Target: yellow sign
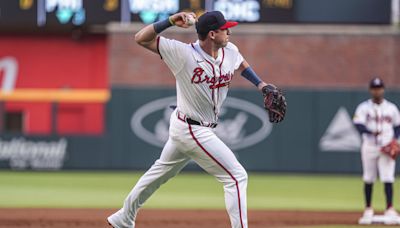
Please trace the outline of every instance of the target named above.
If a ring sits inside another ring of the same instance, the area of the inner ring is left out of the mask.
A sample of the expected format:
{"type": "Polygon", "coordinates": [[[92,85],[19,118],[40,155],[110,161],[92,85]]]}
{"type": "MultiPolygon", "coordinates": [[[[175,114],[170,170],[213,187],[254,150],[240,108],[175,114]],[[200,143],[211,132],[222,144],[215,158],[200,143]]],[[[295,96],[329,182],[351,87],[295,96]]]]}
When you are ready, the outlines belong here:
{"type": "Polygon", "coordinates": [[[106,11],[114,11],[118,8],[119,4],[119,1],[117,0],[105,0],[103,7],[106,11]]]}
{"type": "Polygon", "coordinates": [[[25,10],[29,10],[31,7],[32,9],[33,1],[34,0],[20,0],[19,3],[20,9],[25,10]]]}

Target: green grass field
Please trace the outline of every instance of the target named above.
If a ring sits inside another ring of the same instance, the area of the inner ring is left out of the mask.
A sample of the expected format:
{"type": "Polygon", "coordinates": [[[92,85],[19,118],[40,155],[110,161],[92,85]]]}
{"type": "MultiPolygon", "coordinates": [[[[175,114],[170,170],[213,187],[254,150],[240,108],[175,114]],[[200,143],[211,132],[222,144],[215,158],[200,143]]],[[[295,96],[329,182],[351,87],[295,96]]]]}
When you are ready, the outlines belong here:
{"type": "MultiPolygon", "coordinates": [[[[0,173],[0,207],[52,207],[63,208],[67,207],[96,208],[116,208],[122,205],[123,200],[142,173],[133,172],[31,172],[4,171],[0,173]]],[[[248,202],[249,209],[287,209],[347,211],[362,210],[363,205],[362,182],[358,176],[306,175],[267,174],[249,173],[248,202]]],[[[179,175],[160,188],[152,198],[146,203],[145,208],[224,208],[223,190],[222,185],[209,175],[202,173],[184,173],[179,175]]],[[[374,190],[374,205],[377,210],[384,210],[384,198],[381,184],[377,184],[374,190]]],[[[398,190],[397,184],[394,189],[398,190]]]]}

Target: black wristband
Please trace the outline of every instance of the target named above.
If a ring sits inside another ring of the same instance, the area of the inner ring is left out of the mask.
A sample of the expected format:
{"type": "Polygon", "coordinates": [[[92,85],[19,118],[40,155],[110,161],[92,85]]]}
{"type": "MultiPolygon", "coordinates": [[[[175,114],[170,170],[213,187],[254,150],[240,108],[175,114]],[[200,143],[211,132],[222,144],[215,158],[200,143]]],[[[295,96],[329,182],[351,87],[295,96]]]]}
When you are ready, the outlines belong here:
{"type": "Polygon", "coordinates": [[[168,17],[167,19],[153,23],[154,29],[157,34],[160,33],[166,29],[172,26],[172,25],[170,21],[168,17]]]}

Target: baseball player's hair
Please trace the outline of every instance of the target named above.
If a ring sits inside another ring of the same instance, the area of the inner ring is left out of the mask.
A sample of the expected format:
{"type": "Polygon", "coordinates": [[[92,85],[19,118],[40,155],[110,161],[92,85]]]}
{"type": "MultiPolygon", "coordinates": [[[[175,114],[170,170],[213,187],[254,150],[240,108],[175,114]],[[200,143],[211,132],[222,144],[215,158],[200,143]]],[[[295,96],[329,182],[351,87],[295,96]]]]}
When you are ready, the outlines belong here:
{"type": "Polygon", "coordinates": [[[207,38],[208,32],[206,33],[198,33],[198,39],[201,41],[203,41],[207,38]]]}

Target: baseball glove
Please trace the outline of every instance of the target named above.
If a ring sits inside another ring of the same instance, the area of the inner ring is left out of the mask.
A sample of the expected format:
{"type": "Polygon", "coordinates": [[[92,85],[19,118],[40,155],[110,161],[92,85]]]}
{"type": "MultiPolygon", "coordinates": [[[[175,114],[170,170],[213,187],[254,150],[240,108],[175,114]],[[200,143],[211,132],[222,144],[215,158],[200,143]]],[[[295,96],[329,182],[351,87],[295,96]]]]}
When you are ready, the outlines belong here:
{"type": "Polygon", "coordinates": [[[264,97],[264,107],[267,111],[269,115],[269,121],[273,123],[277,123],[280,122],[284,119],[286,111],[287,105],[286,99],[285,98],[281,90],[280,90],[275,86],[271,84],[268,84],[262,88],[262,92],[264,97]]]}
{"type": "Polygon", "coordinates": [[[387,145],[382,147],[381,150],[382,153],[386,154],[392,158],[392,159],[396,159],[400,152],[400,146],[398,142],[394,139],[387,145]]]}

